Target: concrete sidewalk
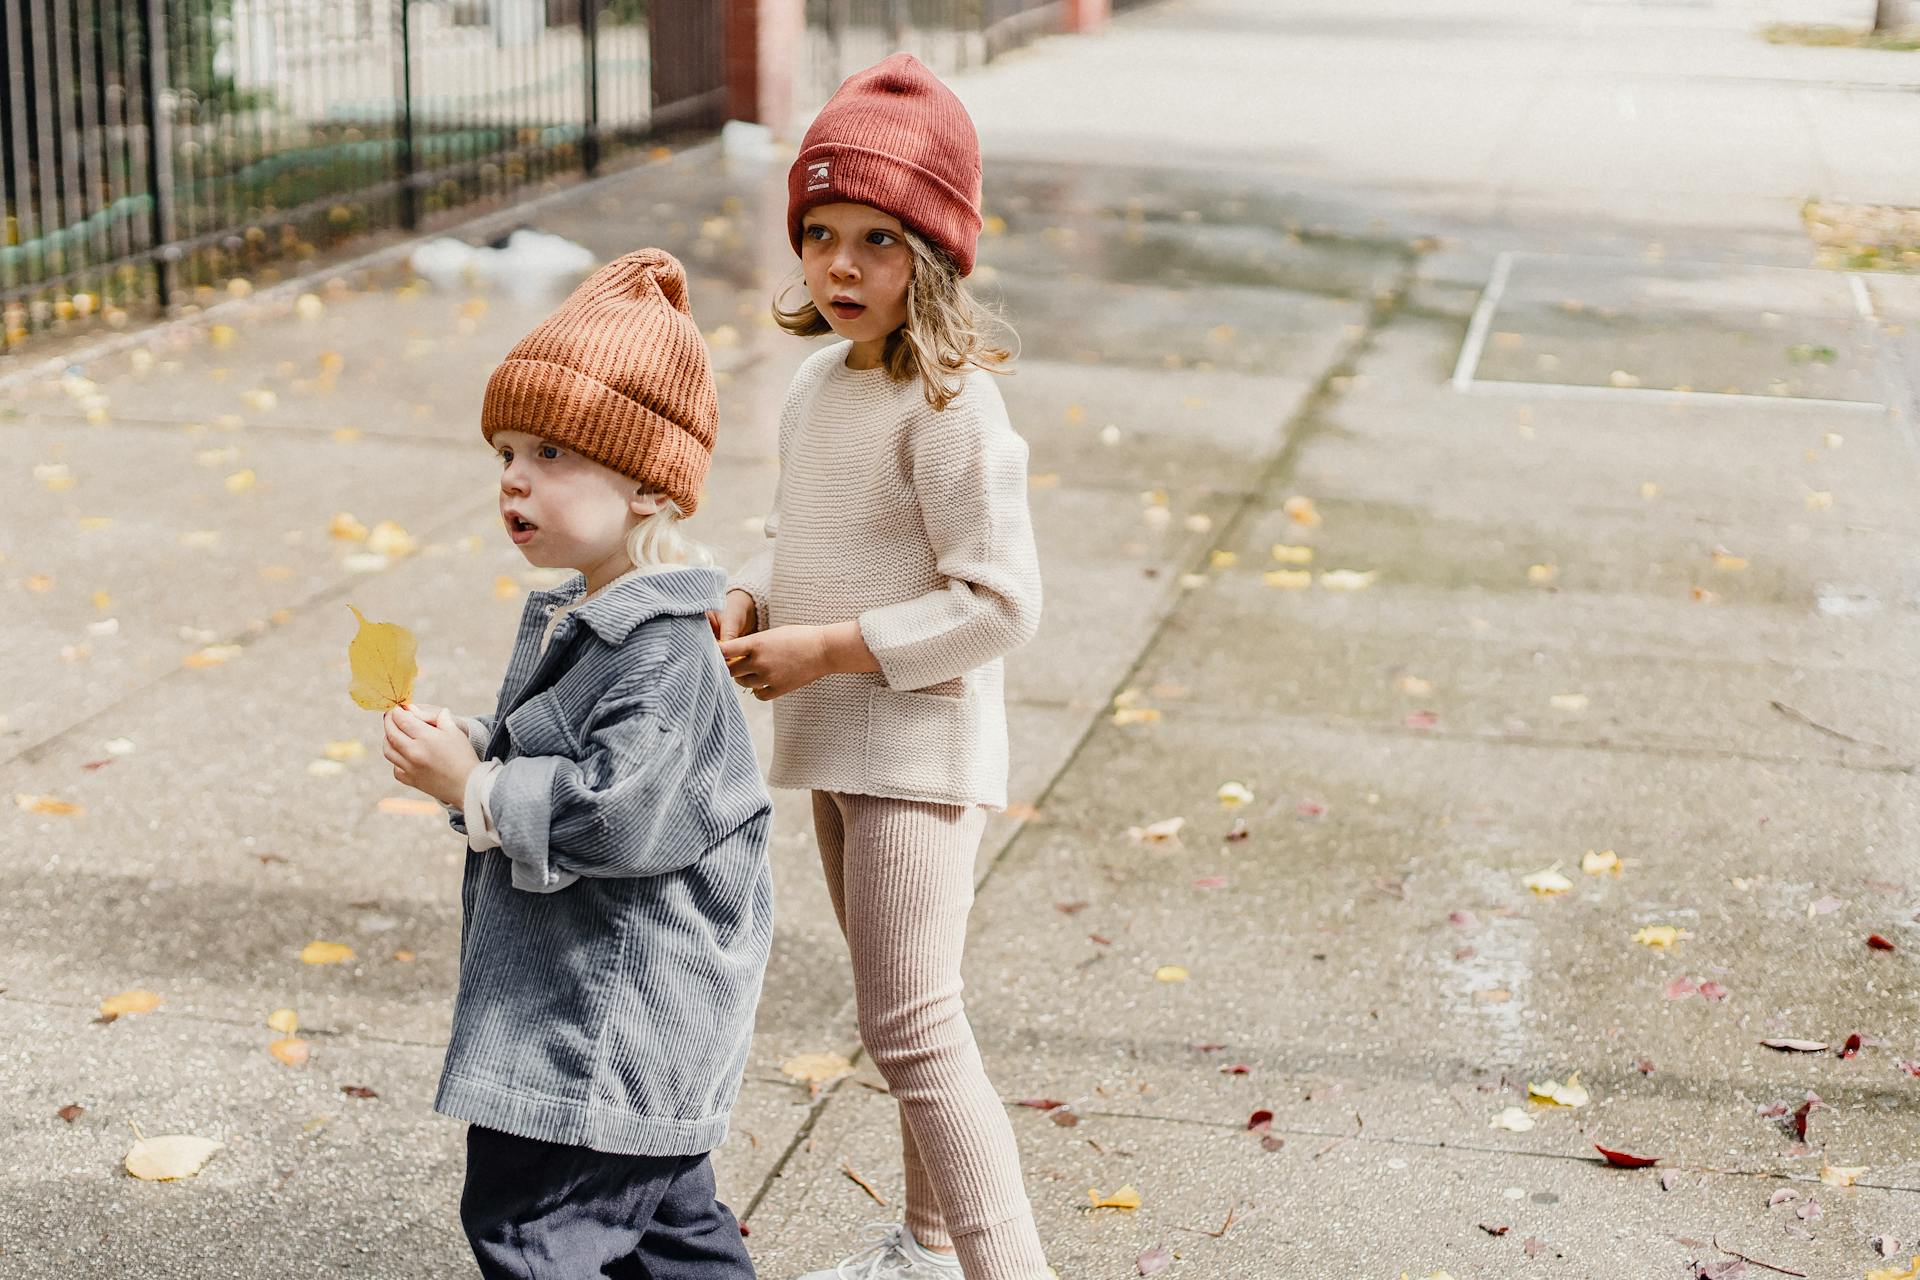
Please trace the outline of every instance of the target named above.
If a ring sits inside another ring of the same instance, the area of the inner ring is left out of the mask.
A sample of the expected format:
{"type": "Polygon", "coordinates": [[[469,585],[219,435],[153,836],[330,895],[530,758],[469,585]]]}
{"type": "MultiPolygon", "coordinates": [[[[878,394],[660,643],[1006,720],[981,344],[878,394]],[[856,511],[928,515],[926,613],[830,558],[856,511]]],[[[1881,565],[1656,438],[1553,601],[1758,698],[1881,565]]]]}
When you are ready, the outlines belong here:
{"type": "MultiPolygon", "coordinates": [[[[1871,1238],[1920,1236],[1920,1018],[1913,973],[1920,899],[1915,466],[1901,353],[1920,319],[1908,280],[1808,273],[1798,196],[1920,201],[1866,149],[1758,126],[1822,93],[1912,134],[1914,99],[1860,85],[1920,75],[1920,56],[1766,48],[1768,76],[1697,74],[1748,65],[1735,6],[1326,7],[1178,0],[1087,40],[1045,42],[957,85],[983,126],[994,227],[981,258],[1024,343],[1007,401],[1029,442],[1048,601],[1042,636],[1009,665],[1017,808],[989,832],[968,967],[970,1015],[1019,1133],[1035,1207],[1061,1276],[1120,1279],[1163,1246],[1187,1276],[1667,1276],[1739,1254],[1814,1276],[1858,1276],[1877,1261],[1871,1238]],[[1733,92],[1744,127],[1671,144],[1672,118],[1633,125],[1610,92],[1623,84],[1641,106],[1733,92]],[[1856,1034],[1859,1055],[1777,1053],[1759,1039],[1856,1034]],[[1529,1102],[1527,1086],[1579,1074],[1592,1099],[1574,1110],[1529,1102]],[[1819,1093],[1804,1143],[1760,1113],[1819,1093]],[[1606,1169],[1593,1143],[1663,1159],[1657,1171],[1606,1169]],[[1553,865],[1572,889],[1539,897],[1522,878],[1553,865]],[[1583,875],[1587,850],[1616,852],[1621,874],[1583,875]],[[1633,940],[1649,924],[1687,932],[1665,949],[1633,940]],[[1089,1206],[1130,1184],[1137,1211],[1089,1206]]],[[[344,687],[350,603],[419,634],[422,699],[485,708],[531,576],[495,526],[491,463],[474,428],[484,374],[544,305],[439,294],[394,276],[343,282],[315,313],[282,309],[13,398],[0,565],[4,790],[83,805],[79,815],[5,809],[0,1079],[8,1090],[0,1272],[25,1276],[471,1275],[456,1219],[461,1130],[428,1110],[453,988],[460,849],[435,818],[379,807],[400,795],[344,687]],[[147,1185],[119,1171],[132,1124],[226,1143],[197,1180],[147,1185]],[[328,530],[339,514],[402,525],[418,546],[381,567],[328,530]],[[269,1010],[296,1008],[313,1060],[291,1069],[267,1055],[269,1010]],[[129,987],[160,992],[160,1010],[97,1023],[97,1002],[129,987]],[[353,945],[351,965],[303,966],[310,939],[353,945]],[[319,768],[329,743],[357,739],[368,758],[319,768]]],[[[815,866],[804,795],[777,795],[779,934],[743,1100],[719,1169],[770,1279],[830,1262],[899,1201],[893,1105],[868,1067],[814,1095],[779,1069],[799,1052],[858,1053],[844,956],[815,866]]],[[[722,377],[722,441],[698,526],[730,563],[751,549],[775,477],[772,406],[807,346],[769,329],[765,303],[788,267],[779,170],[733,171],[702,149],[584,189],[539,220],[605,255],[653,242],[683,256],[722,377]]]]}

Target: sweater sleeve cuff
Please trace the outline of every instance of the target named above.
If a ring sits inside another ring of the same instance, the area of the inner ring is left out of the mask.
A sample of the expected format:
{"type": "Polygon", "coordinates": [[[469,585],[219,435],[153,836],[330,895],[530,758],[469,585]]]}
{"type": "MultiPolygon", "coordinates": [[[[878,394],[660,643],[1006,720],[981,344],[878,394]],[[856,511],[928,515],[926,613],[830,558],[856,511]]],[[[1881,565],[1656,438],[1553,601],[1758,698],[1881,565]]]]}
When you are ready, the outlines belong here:
{"type": "Polygon", "coordinates": [[[512,861],[512,886],[530,892],[553,892],[571,885],[578,875],[553,868],[549,841],[553,790],[559,762],[556,757],[519,757],[501,764],[489,781],[488,808],[500,842],[500,851],[512,861]]]}
{"type": "Polygon", "coordinates": [[[470,850],[480,852],[500,848],[501,842],[490,808],[490,795],[495,777],[501,767],[500,761],[484,761],[469,773],[464,792],[462,808],[465,816],[470,850]]]}

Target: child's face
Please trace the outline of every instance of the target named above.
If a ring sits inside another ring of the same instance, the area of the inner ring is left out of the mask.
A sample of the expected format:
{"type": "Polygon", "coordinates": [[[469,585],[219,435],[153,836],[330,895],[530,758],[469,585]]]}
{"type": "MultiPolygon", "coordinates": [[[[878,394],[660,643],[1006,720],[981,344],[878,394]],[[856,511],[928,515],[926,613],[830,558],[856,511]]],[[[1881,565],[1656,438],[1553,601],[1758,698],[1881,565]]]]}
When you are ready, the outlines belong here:
{"type": "Polygon", "coordinates": [[[907,291],[912,277],[913,257],[902,224],[893,216],[864,204],[838,203],[819,206],[803,216],[801,266],[811,300],[838,336],[860,344],[883,340],[907,322],[907,291]]]}
{"type": "Polygon", "coordinates": [[[502,464],[499,504],[506,532],[530,563],[540,567],[577,569],[590,575],[615,556],[624,556],[625,534],[643,518],[658,510],[659,496],[641,492],[635,481],[575,452],[522,431],[497,431],[491,441],[502,464]]]}

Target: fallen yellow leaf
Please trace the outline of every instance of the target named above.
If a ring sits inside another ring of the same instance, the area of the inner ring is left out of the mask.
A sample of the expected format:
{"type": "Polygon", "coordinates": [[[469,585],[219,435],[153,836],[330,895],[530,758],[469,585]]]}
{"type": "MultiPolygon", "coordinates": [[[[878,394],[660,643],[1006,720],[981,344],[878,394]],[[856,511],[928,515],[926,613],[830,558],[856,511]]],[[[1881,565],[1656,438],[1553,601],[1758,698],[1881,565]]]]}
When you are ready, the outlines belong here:
{"type": "Polygon", "coordinates": [[[1556,710],[1575,712],[1587,709],[1589,702],[1588,695],[1579,693],[1551,695],[1550,704],[1556,710]]]}
{"type": "Polygon", "coordinates": [[[1093,1208],[1112,1208],[1132,1211],[1139,1208],[1142,1202],[1139,1193],[1131,1184],[1122,1187],[1110,1195],[1104,1196],[1095,1188],[1089,1188],[1088,1196],[1093,1208]]]}
{"type": "Polygon", "coordinates": [[[1692,936],[1688,931],[1669,925],[1645,925],[1635,933],[1632,940],[1643,945],[1656,948],[1668,948],[1692,936]]]}
{"type": "Polygon", "coordinates": [[[1254,799],[1254,794],[1243,784],[1237,781],[1229,781],[1220,786],[1216,795],[1224,808],[1237,808],[1249,803],[1254,799]]]}
{"type": "Polygon", "coordinates": [[[306,1039],[289,1036],[268,1043],[268,1052],[284,1064],[295,1067],[305,1065],[310,1057],[310,1044],[306,1039]]]}
{"type": "Polygon", "coordinates": [[[1613,851],[1609,850],[1596,852],[1590,850],[1582,857],[1582,871],[1590,875],[1603,875],[1610,874],[1617,876],[1622,875],[1623,867],[1621,861],[1613,851]]]}
{"type": "Polygon", "coordinates": [[[352,678],[349,692],[354,701],[363,708],[384,711],[411,700],[413,681],[417,673],[415,639],[407,629],[396,624],[370,622],[354,607],[349,605],[360,626],[347,649],[352,678]]]}
{"type": "Polygon", "coordinates": [[[1852,1187],[1856,1181],[1869,1170],[1870,1166],[1837,1167],[1824,1163],[1819,1172],[1820,1181],[1825,1184],[1840,1187],[1852,1187]]]}
{"type": "Polygon", "coordinates": [[[1909,1266],[1903,1270],[1898,1268],[1898,1264],[1884,1268],[1880,1268],[1868,1271],[1865,1275],[1865,1280],[1920,1280],[1920,1253],[1912,1256],[1909,1266]]]}
{"type": "Polygon", "coordinates": [[[18,808],[24,811],[55,816],[81,816],[86,811],[80,805],[60,800],[54,796],[44,794],[38,795],[16,794],[15,801],[18,808]]]}
{"type": "Polygon", "coordinates": [[[345,963],[354,959],[355,954],[352,948],[343,944],[319,940],[308,942],[300,954],[301,961],[310,965],[331,965],[345,963]]]}
{"type": "Polygon", "coordinates": [[[108,998],[100,1003],[99,1012],[103,1017],[113,1018],[125,1015],[151,1012],[163,1003],[159,994],[143,989],[132,989],[108,998]]]}
{"type": "Polygon", "coordinates": [[[380,521],[367,535],[368,550],[374,553],[396,558],[412,553],[417,547],[417,543],[401,525],[392,521],[380,521]]]}
{"type": "Polygon", "coordinates": [[[269,1028],[284,1035],[293,1035],[298,1029],[299,1023],[297,1014],[292,1008],[281,1008],[270,1012],[266,1023],[269,1028]]]}
{"type": "Polygon", "coordinates": [[[189,668],[208,668],[221,665],[242,653],[241,645],[212,645],[195,652],[182,660],[182,665],[189,668]]]}
{"type": "Polygon", "coordinates": [[[1141,723],[1150,723],[1159,721],[1162,717],[1161,711],[1155,708],[1145,707],[1121,707],[1114,712],[1113,723],[1117,726],[1124,726],[1141,723]]]}
{"type": "Polygon", "coordinates": [[[257,474],[251,469],[244,469],[227,476],[224,482],[225,488],[231,493],[238,494],[246,492],[254,488],[257,482],[257,474]]]}
{"type": "Polygon", "coordinates": [[[1640,494],[1642,498],[1649,501],[1655,499],[1660,493],[1660,486],[1656,483],[1650,481],[1641,483],[1640,494]]]}
{"type": "Polygon", "coordinates": [[[368,536],[368,529],[350,513],[340,511],[329,522],[329,535],[336,539],[348,541],[364,541],[368,536]]]}
{"type": "Polygon", "coordinates": [[[1163,983],[1179,983],[1188,981],[1190,976],[1189,972],[1185,967],[1177,965],[1164,965],[1157,968],[1154,972],[1154,978],[1163,983]]]}
{"type": "Polygon", "coordinates": [[[219,1142],[190,1135],[166,1135],[150,1139],[140,1137],[125,1156],[124,1166],[130,1175],[143,1180],[159,1181],[183,1179],[195,1176],[221,1147],[219,1142]]]}
{"type": "Polygon", "coordinates": [[[1184,817],[1174,817],[1155,822],[1143,827],[1130,827],[1128,831],[1129,838],[1137,843],[1158,844],[1177,843],[1185,821],[1184,817]]]}
{"type": "Polygon", "coordinates": [[[1488,1126],[1514,1132],[1526,1132],[1537,1126],[1537,1121],[1521,1107],[1509,1106],[1491,1118],[1488,1126]]]}
{"type": "Polygon", "coordinates": [[[1311,563],[1314,553],[1313,548],[1301,545],[1283,544],[1273,544],[1270,553],[1273,559],[1283,564],[1301,565],[1311,563]]]}
{"type": "Polygon", "coordinates": [[[1234,567],[1238,561],[1237,553],[1227,550],[1216,549],[1210,553],[1209,562],[1209,567],[1215,570],[1224,570],[1234,567]]]}
{"type": "Polygon", "coordinates": [[[1319,581],[1323,589],[1339,591],[1359,591],[1371,586],[1377,577],[1377,571],[1358,571],[1346,569],[1339,569],[1321,573],[1319,581]]]}
{"type": "Polygon", "coordinates": [[[1523,885],[1538,895],[1549,896],[1569,892],[1573,887],[1572,882],[1555,868],[1547,868],[1524,877],[1522,881],[1523,885]]]}
{"type": "Polygon", "coordinates": [[[357,740],[339,740],[327,742],[323,753],[328,759],[341,762],[353,762],[364,758],[367,754],[365,745],[357,740]]]}
{"type": "Polygon", "coordinates": [[[1546,585],[1551,583],[1556,579],[1558,571],[1557,566],[1543,563],[1538,563],[1530,566],[1527,571],[1527,578],[1530,584],[1537,585],[1546,585]]]}
{"type": "Polygon", "coordinates": [[[1749,567],[1749,561],[1744,557],[1734,555],[1717,547],[1712,554],[1713,563],[1718,570],[1729,572],[1743,571],[1749,567]]]}
{"type": "Polygon", "coordinates": [[[1590,1101],[1589,1091],[1579,1081],[1579,1072],[1569,1074],[1564,1084],[1550,1080],[1542,1084],[1529,1083],[1529,1098],[1553,1105],[1575,1108],[1587,1105],[1590,1101]]]}
{"type": "Polygon", "coordinates": [[[780,1071],[791,1078],[816,1086],[823,1085],[848,1074],[852,1071],[852,1064],[846,1056],[833,1052],[814,1052],[797,1055],[780,1064],[780,1071]]]}
{"type": "Polygon", "coordinates": [[[1313,499],[1303,496],[1295,496],[1288,499],[1283,506],[1283,511],[1295,523],[1305,527],[1318,527],[1323,523],[1323,519],[1316,509],[1313,499]]]}
{"type": "Polygon", "coordinates": [[[1294,570],[1283,569],[1268,571],[1262,574],[1264,584],[1277,589],[1295,591],[1308,589],[1312,585],[1313,576],[1310,570],[1294,570]]]}
{"type": "Polygon", "coordinates": [[[1814,491],[1807,494],[1805,502],[1808,511],[1817,511],[1829,509],[1833,506],[1833,494],[1829,491],[1814,491]]]}
{"type": "Polygon", "coordinates": [[[400,797],[383,797],[376,805],[377,810],[384,813],[414,816],[443,816],[444,810],[438,802],[428,798],[404,796],[400,797]]]}

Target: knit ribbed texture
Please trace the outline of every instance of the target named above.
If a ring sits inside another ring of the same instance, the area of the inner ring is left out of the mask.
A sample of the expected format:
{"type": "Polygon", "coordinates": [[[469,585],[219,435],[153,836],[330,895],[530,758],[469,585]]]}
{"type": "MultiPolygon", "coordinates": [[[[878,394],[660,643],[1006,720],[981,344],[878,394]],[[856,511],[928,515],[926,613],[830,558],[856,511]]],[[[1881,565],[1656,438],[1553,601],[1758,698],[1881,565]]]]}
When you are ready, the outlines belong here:
{"type": "Polygon", "coordinates": [[[893,382],[883,370],[849,370],[844,362],[851,345],[841,342],[809,356],[791,385],[779,421],[780,478],[766,531],[773,544],[734,575],[733,585],[754,594],[762,626],[838,624],[855,618],[882,672],[833,674],[774,700],[775,742],[770,778],[775,785],[1004,808],[1008,759],[1002,656],[1029,640],[1039,625],[1041,583],[1027,499],[1027,444],[1013,431],[992,374],[971,372],[946,410],[932,410],[915,381],[893,382]]]}
{"type": "Polygon", "coordinates": [[[720,1145],[739,1089],[771,937],[772,887],[767,855],[770,808],[742,711],[704,615],[721,604],[722,574],[709,568],[684,568],[623,578],[560,620],[544,653],[539,648],[551,612],[582,595],[583,579],[529,597],[494,714],[473,718],[486,757],[504,760],[488,799],[502,844],[499,852],[469,853],[463,885],[459,990],[436,1110],[525,1138],[633,1155],[693,1155],[720,1145]],[[555,893],[532,893],[513,887],[516,864],[538,885],[566,871],[582,878],[555,893]]]}
{"type": "Polygon", "coordinates": [[[818,791],[812,796],[816,833],[827,886],[851,954],[861,1042],[899,1105],[906,1145],[906,1223],[919,1242],[954,1245],[966,1280],[1043,1280],[1049,1273],[1022,1181],[1017,1148],[1006,1109],[986,1075],[962,1002],[961,962],[976,856],[986,819],[984,809],[818,791]]]}
{"type": "Polygon", "coordinates": [[[516,344],[487,382],[481,428],[489,443],[498,430],[520,430],[565,446],[672,498],[689,516],[696,508],[717,433],[717,404],[707,348],[690,311],[684,269],[669,253],[651,248],[630,253],[604,267],[580,285],[556,311],[516,344]]]}
{"type": "Polygon", "coordinates": [[[963,277],[972,271],[981,226],[981,158],[975,127],[959,99],[913,56],[901,52],[847,79],[817,115],[789,172],[789,231],[796,254],[801,251],[802,216],[817,205],[845,202],[865,204],[891,214],[951,256],[963,277]]]}

